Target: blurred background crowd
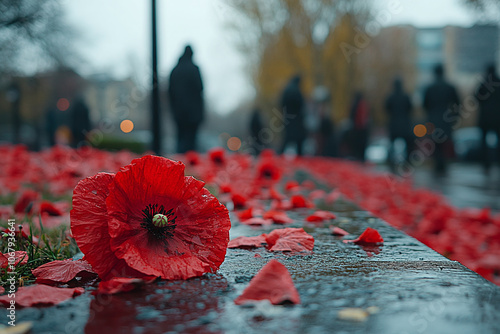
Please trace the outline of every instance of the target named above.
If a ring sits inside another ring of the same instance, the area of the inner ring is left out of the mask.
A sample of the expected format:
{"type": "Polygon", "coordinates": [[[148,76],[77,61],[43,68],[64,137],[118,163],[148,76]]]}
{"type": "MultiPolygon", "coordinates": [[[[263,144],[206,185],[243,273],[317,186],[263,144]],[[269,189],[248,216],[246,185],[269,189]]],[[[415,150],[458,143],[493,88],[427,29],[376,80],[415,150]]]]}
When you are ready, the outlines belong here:
{"type": "MultiPolygon", "coordinates": [[[[383,164],[402,176],[425,163],[432,164],[435,174],[446,174],[449,160],[477,161],[486,173],[500,157],[500,84],[495,66],[500,62],[498,20],[500,12],[500,2],[493,0],[410,1],[406,0],[218,0],[209,3],[192,0],[180,2],[158,1],[159,78],[162,144],[162,154],[194,150],[205,151],[218,145],[232,151],[256,154],[268,147],[283,153],[338,157],[383,164]]],[[[129,0],[118,3],[112,1],[0,0],[0,143],[24,143],[35,151],[57,144],[77,146],[88,145],[111,150],[127,149],[141,153],[151,148],[149,3],[129,0]]]]}

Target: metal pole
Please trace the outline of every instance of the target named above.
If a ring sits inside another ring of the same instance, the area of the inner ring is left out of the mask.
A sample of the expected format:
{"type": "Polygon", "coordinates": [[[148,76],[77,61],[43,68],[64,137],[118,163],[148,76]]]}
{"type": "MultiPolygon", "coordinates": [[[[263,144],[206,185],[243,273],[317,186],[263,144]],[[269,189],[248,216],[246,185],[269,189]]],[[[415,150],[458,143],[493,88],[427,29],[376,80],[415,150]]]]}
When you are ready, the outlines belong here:
{"type": "Polygon", "coordinates": [[[152,147],[153,151],[157,154],[161,154],[161,123],[159,99],[158,71],[157,52],[157,34],[156,11],[156,0],[152,0],[152,85],[151,106],[152,118],[151,116],[152,124],[152,147]]]}

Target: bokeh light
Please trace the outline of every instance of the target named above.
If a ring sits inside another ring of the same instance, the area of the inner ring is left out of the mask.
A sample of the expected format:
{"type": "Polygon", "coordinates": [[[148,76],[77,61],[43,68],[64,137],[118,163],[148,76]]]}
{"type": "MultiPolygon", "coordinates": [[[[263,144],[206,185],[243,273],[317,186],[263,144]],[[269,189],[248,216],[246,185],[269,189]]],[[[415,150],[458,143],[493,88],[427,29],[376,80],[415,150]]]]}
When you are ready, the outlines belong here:
{"type": "Polygon", "coordinates": [[[130,120],[123,120],[120,124],[120,128],[124,133],[128,133],[132,131],[134,127],[134,123],[130,120]]]}
{"type": "Polygon", "coordinates": [[[240,149],[241,147],[241,140],[237,137],[232,137],[227,140],[227,147],[232,151],[236,151],[240,149]]]}
{"type": "Polygon", "coordinates": [[[59,98],[56,105],[57,107],[60,111],[65,111],[69,109],[70,104],[68,100],[69,99],[64,98],[60,98],[60,100],[59,98]]]}
{"type": "Polygon", "coordinates": [[[425,125],[421,124],[416,124],[413,130],[415,136],[420,137],[422,137],[426,135],[427,133],[427,129],[425,125]]]}

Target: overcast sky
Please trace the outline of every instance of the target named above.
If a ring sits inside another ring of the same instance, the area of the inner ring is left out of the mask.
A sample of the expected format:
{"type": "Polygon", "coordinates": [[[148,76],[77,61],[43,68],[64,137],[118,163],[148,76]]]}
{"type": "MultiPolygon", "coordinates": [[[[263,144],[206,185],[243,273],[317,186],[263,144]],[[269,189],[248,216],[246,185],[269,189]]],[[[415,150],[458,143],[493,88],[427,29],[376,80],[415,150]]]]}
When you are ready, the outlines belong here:
{"type": "MultiPolygon", "coordinates": [[[[233,48],[234,42],[224,25],[230,12],[224,4],[224,0],[158,0],[159,44],[159,61],[160,75],[165,78],[177,61],[186,43],[192,44],[195,53],[194,58],[200,67],[205,84],[207,101],[219,112],[225,113],[237,106],[239,101],[253,97],[253,91],[244,70],[245,62],[244,57],[233,48]]],[[[150,1],[138,0],[63,0],[68,21],[82,33],[82,39],[77,42],[77,47],[88,62],[79,68],[83,75],[107,72],[119,79],[134,74],[143,82],[147,82],[150,59],[150,1]]],[[[419,26],[440,26],[449,24],[470,25],[474,22],[474,14],[461,4],[463,0],[378,0],[379,5],[378,12],[385,10],[390,14],[383,16],[381,23],[391,25],[407,23],[419,26]]]]}

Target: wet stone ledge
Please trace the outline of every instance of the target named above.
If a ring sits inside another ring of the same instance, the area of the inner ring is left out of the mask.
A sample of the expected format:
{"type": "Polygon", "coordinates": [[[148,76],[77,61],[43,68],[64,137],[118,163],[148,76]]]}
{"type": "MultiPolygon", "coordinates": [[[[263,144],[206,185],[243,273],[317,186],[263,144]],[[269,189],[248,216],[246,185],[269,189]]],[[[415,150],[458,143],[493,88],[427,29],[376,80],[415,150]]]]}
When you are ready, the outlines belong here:
{"type": "MultiPolygon", "coordinates": [[[[306,225],[304,229],[315,237],[314,254],[292,256],[281,253],[271,253],[262,248],[254,250],[229,249],[225,260],[218,273],[184,281],[157,282],[137,291],[110,296],[93,296],[90,289],[83,295],[54,307],[21,309],[17,311],[17,321],[34,321],[33,333],[286,333],[496,333],[500,333],[500,289],[460,264],[449,260],[412,238],[347,202],[340,200],[331,209],[339,217],[330,223],[358,236],[366,227],[376,228],[384,238],[384,244],[377,251],[342,242],[342,238],[331,235],[328,226],[315,227],[306,225]],[[243,290],[251,279],[270,259],[277,259],[287,267],[299,292],[302,304],[294,306],[273,306],[265,301],[253,306],[237,306],[232,302],[243,290]],[[347,308],[367,309],[365,316],[357,321],[341,316],[347,308]]],[[[231,237],[260,235],[280,226],[276,225],[260,229],[235,224],[231,231],[231,237]]],[[[289,214],[297,221],[302,221],[312,211],[300,210],[289,214]]],[[[304,227],[302,223],[293,223],[286,227],[304,227]]],[[[2,316],[5,320],[5,309],[2,316]]]]}

